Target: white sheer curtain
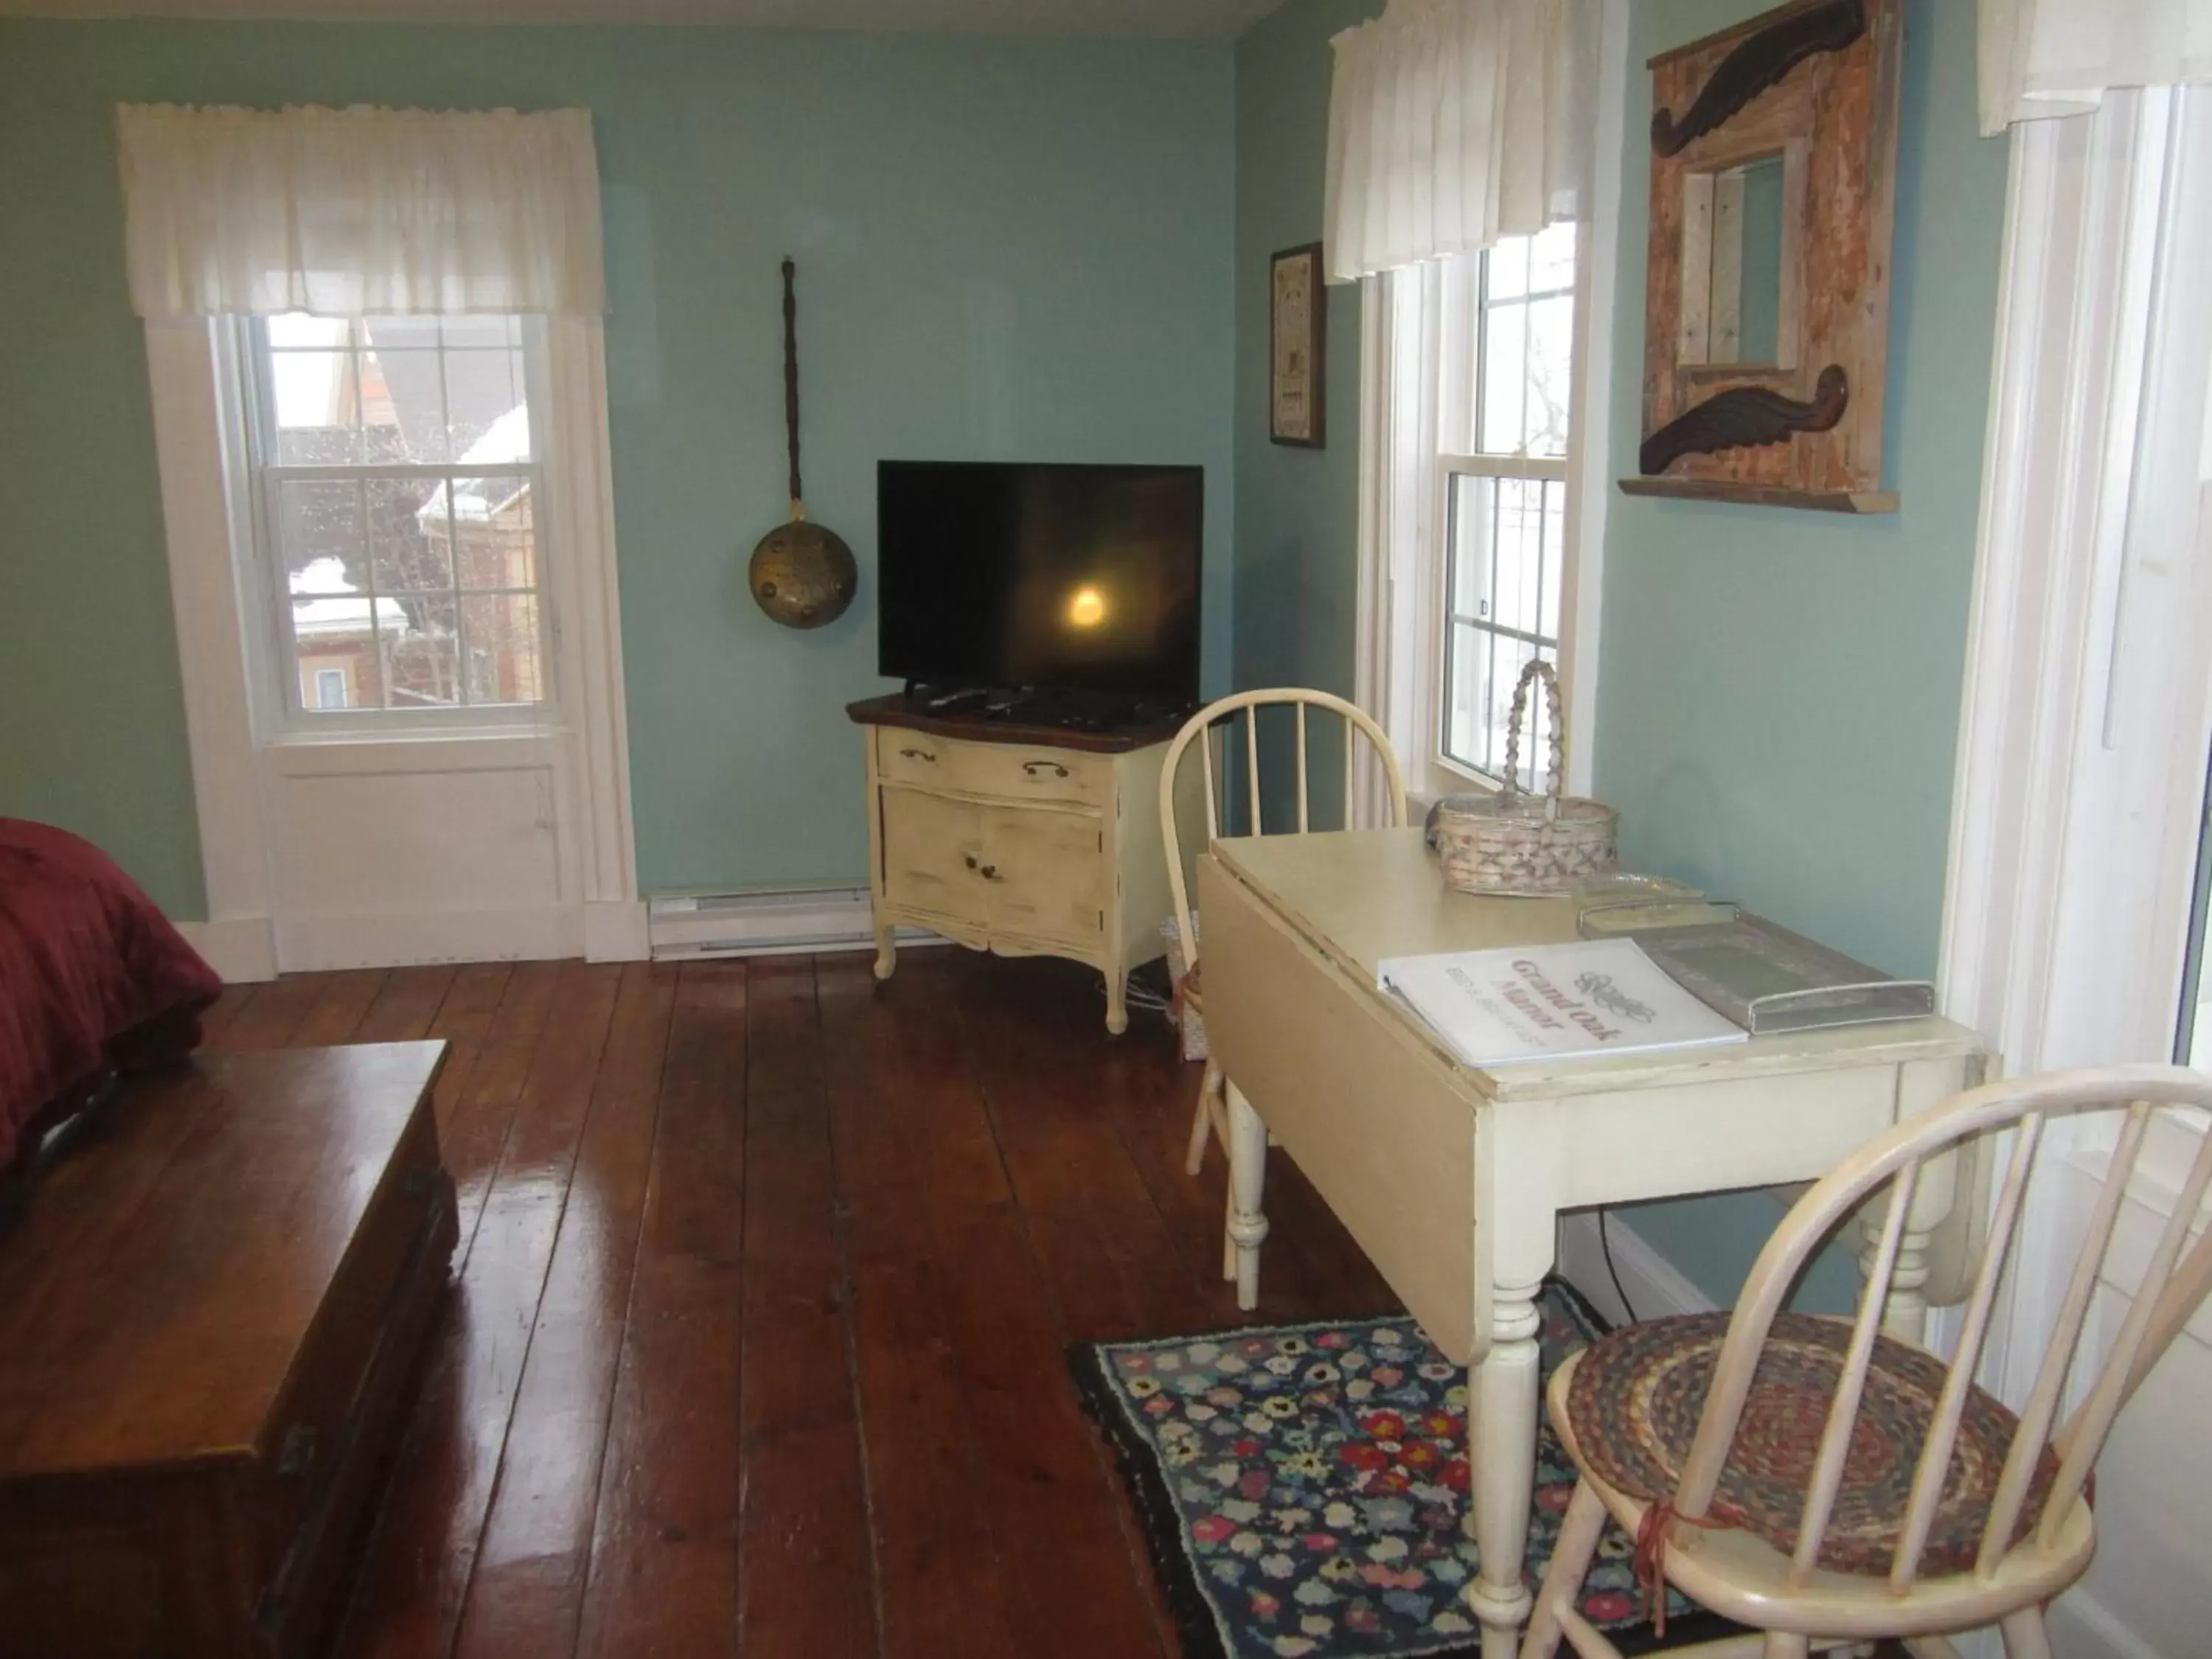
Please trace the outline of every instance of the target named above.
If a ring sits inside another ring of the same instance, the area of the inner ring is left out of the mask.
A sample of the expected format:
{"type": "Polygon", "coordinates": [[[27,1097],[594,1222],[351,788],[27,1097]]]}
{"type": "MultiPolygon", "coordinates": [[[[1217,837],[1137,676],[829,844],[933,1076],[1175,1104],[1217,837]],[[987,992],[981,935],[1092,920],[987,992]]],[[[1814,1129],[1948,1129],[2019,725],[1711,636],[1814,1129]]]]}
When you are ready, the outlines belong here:
{"type": "Polygon", "coordinates": [[[2212,0],[1979,0],[1979,100],[1982,132],[1994,137],[2016,121],[2086,112],[2097,107],[2106,92],[2114,88],[2212,83],[2212,0]]]}
{"type": "Polygon", "coordinates": [[[1346,281],[1448,255],[1480,251],[1504,235],[1533,234],[1555,220],[1586,217],[1596,116],[1597,0],[1391,0],[1381,17],[1334,38],[1323,237],[1330,277],[1346,281]]]}
{"type": "Polygon", "coordinates": [[[304,311],[326,315],[483,313],[583,315],[605,311],[599,184],[589,114],[578,109],[536,113],[299,107],[279,111],[122,105],[116,118],[126,213],[126,250],[134,310],[149,319],[304,311]]]}

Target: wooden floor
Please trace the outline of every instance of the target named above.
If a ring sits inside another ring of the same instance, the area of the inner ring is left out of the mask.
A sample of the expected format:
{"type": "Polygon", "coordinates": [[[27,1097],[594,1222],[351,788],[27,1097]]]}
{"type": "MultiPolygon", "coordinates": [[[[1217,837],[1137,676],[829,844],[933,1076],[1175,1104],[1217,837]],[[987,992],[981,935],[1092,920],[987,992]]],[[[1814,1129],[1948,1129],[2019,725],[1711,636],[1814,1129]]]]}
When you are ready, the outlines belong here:
{"type": "MultiPolygon", "coordinates": [[[[230,1050],[443,1036],[454,1045],[438,1095],[440,1132],[461,1201],[454,1284],[338,1650],[349,1659],[471,1656],[714,1656],[1175,1655],[1177,1645],[1107,1455],[1079,1409],[1061,1359],[1069,1340],[1176,1333],[1239,1322],[1219,1272],[1224,1161],[1218,1148],[1194,1182],[1180,1167],[1198,1071],[1177,1061],[1165,1023],[1139,1012],[1124,1039],[1105,1036],[1098,978],[1068,964],[913,950],[880,988],[864,955],[665,966],[490,965],[300,976],[228,994],[211,1018],[212,1046],[230,1050]]],[[[1271,1175],[1263,1316],[1271,1320],[1356,1316],[1395,1305],[1382,1282],[1292,1170],[1279,1159],[1271,1175]]]]}

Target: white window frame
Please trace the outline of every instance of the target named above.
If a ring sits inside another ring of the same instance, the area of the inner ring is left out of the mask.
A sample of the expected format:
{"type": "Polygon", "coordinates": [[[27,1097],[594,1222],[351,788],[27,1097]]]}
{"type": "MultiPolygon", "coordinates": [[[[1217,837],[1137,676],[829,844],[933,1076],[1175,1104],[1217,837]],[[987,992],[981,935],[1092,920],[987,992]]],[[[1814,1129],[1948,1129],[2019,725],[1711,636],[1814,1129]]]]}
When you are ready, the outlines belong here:
{"type": "Polygon", "coordinates": [[[561,550],[545,573],[551,685],[562,690],[558,707],[527,706],[525,723],[506,728],[430,724],[330,732],[294,731],[273,714],[276,679],[252,658],[269,605],[240,580],[258,562],[252,553],[253,488],[235,319],[148,320],[145,331],[168,559],[210,920],[185,931],[228,981],[270,978],[276,964],[271,842],[262,800],[266,765],[315,770],[348,748],[364,763],[462,770],[529,749],[556,768],[563,823],[562,854],[583,905],[582,952],[591,960],[639,959],[647,953],[645,908],[637,894],[614,535],[604,323],[589,316],[544,319],[546,398],[540,414],[545,497],[542,521],[561,550]]]}
{"type": "MultiPolygon", "coordinates": [[[[1452,632],[1457,617],[1452,606],[1453,541],[1452,492],[1458,477],[1538,481],[1559,484],[1565,497],[1559,638],[1552,646],[1565,699],[1570,641],[1578,631],[1574,604],[1577,586],[1583,512],[1574,496],[1574,469],[1582,452],[1583,423],[1589,407],[1583,390],[1592,353],[1610,343],[1594,339],[1586,319],[1595,264],[1593,226],[1577,225],[1574,297],[1575,310],[1567,450],[1560,458],[1498,452],[1440,453],[1436,459],[1432,535],[1436,545],[1431,592],[1435,611],[1432,674],[1425,693],[1423,714],[1428,741],[1422,772],[1429,793],[1501,789],[1506,780],[1448,752],[1452,632]]],[[[1443,316],[1447,324],[1462,314],[1473,318],[1478,334],[1484,325],[1491,255],[1486,250],[1466,271],[1443,273],[1443,284],[1462,280],[1474,286],[1463,307],[1447,304],[1443,316]]],[[[1474,341],[1458,341],[1447,328],[1437,344],[1443,357],[1465,364],[1474,382],[1468,402],[1479,426],[1484,375],[1484,348],[1474,341]]],[[[1535,643],[1533,636],[1474,618],[1471,622],[1497,637],[1535,643]]],[[[1522,752],[1538,788],[1546,787],[1541,756],[1525,744],[1522,752]]]]}
{"type": "Polygon", "coordinates": [[[275,435],[272,390],[266,381],[266,320],[244,317],[219,319],[226,373],[235,375],[239,453],[252,478],[243,497],[250,533],[238,541],[240,588],[258,609],[258,625],[249,631],[246,644],[258,683],[253,696],[260,729],[312,739],[407,732],[528,732],[560,724],[559,611],[553,574],[562,557],[560,511],[547,486],[545,461],[551,436],[548,410],[551,379],[547,319],[526,315],[521,321],[521,349],[531,425],[532,460],[482,468],[486,474],[526,474],[530,477],[539,580],[537,589],[545,696],[538,702],[391,708],[355,705],[337,712],[311,709],[301,697],[289,595],[283,577],[277,493],[283,481],[420,477],[427,472],[474,476],[457,462],[432,465],[282,464],[269,458],[275,435]]]}
{"type": "MultiPolygon", "coordinates": [[[[2070,1066],[2169,1060],[2180,1027],[2212,727],[2212,425],[2205,415],[2204,364],[2212,358],[2212,323],[2200,301],[2212,263],[2212,91],[2192,91],[2202,118],[2182,124],[2174,93],[2111,93],[2096,113],[2014,126],[2002,285],[1938,981],[1945,1012],[1978,1030],[2010,1076],[2070,1066]]],[[[2044,1225],[2023,1235],[1980,1379],[2002,1398],[2017,1404],[2040,1366],[2088,1205],[2109,1164],[2111,1124],[2052,1125],[2038,1188],[2052,1200],[2044,1225]]],[[[2199,1115],[2162,1110],[2129,1182],[2112,1252],[2103,1263],[2100,1308],[2124,1304],[2206,1129],[2199,1115]]],[[[2051,1609],[2054,1647],[2064,1652],[2119,1651],[2139,1644],[2094,1572],[2051,1609]]],[[[1939,1345],[1956,1337],[1960,1310],[1948,1308],[1930,1319],[1939,1345]]],[[[2182,1339],[2212,1349],[2212,1305],[2182,1339]]],[[[2093,1318],[2083,1347],[2098,1353],[2111,1333],[2093,1318]]],[[[1963,1653],[1994,1653],[1995,1643],[1961,1640],[1963,1653]]]]}

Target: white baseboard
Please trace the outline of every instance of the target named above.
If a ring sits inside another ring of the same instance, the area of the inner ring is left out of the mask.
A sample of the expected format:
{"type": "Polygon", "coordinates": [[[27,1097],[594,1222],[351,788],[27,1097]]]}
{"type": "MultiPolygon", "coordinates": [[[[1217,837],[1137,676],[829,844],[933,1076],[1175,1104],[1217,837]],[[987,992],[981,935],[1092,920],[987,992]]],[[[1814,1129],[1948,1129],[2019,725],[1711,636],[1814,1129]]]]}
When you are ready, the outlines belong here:
{"type": "Polygon", "coordinates": [[[566,959],[583,955],[584,922],[580,906],[558,906],[341,915],[285,918],[276,924],[276,957],[285,973],[450,963],[566,959]]]}
{"type": "MultiPolygon", "coordinates": [[[[660,896],[649,902],[649,951],[653,960],[678,960],[722,957],[827,952],[874,949],[873,925],[868,891],[866,887],[836,887],[717,895],[660,896]]],[[[895,935],[900,946],[944,943],[937,935],[903,927],[895,935]]]]}
{"type": "Polygon", "coordinates": [[[1616,1325],[1630,1322],[1632,1308],[1623,1304],[1620,1292],[1625,1291],[1637,1318],[1714,1311],[1715,1304],[1670,1261],[1614,1213],[1605,1222],[1613,1268],[1620,1280],[1620,1291],[1615,1289],[1600,1237],[1598,1212],[1588,1210],[1564,1217],[1559,1227],[1558,1272],[1604,1316],[1616,1325]]]}
{"type": "Polygon", "coordinates": [[[189,921],[174,923],[180,933],[228,984],[252,983],[272,980],[277,973],[274,932],[266,917],[244,917],[204,921],[189,921]]]}
{"type": "Polygon", "coordinates": [[[586,961],[594,963],[647,960],[651,955],[648,908],[641,900],[590,902],[584,906],[584,954],[586,961]]]}

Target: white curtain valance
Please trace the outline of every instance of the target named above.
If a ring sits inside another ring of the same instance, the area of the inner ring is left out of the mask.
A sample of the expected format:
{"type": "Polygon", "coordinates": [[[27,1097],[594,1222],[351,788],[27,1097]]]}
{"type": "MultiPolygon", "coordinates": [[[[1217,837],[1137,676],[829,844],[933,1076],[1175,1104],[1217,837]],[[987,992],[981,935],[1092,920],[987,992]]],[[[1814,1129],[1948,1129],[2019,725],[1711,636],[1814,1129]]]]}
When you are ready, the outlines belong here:
{"type": "Polygon", "coordinates": [[[1554,221],[1583,217],[1591,177],[1597,102],[1595,63],[1599,16],[1595,0],[1391,0],[1380,18],[1334,37],[1323,236],[1330,278],[1346,281],[1437,258],[1481,250],[1504,236],[1534,234],[1554,221]]]}
{"type": "Polygon", "coordinates": [[[122,105],[116,114],[126,216],[126,251],[134,310],[146,319],[305,311],[325,315],[486,313],[584,314],[606,310],[599,185],[590,118],[586,111],[449,112],[360,107],[264,110],[122,105]]]}
{"type": "Polygon", "coordinates": [[[1979,0],[1979,100],[1982,133],[1995,137],[2014,122],[2094,111],[2108,89],[2212,82],[2212,0],[1979,0]]]}

